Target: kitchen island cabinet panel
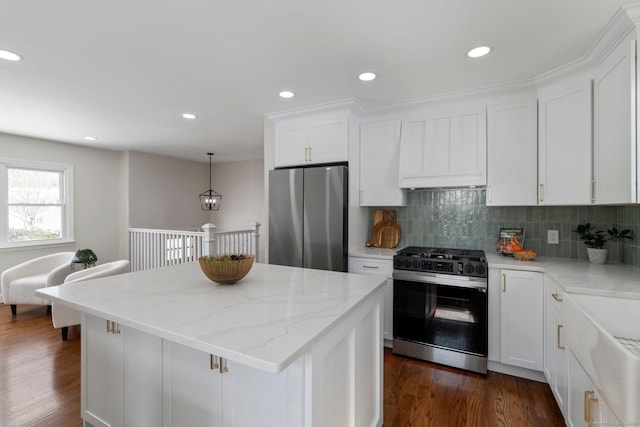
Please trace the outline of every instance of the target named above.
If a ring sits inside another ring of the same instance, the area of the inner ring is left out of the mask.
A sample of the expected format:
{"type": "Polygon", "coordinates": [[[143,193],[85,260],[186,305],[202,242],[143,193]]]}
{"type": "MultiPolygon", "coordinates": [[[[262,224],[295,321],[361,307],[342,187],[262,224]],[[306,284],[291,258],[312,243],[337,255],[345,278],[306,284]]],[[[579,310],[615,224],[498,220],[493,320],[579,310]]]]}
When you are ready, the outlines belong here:
{"type": "Polygon", "coordinates": [[[116,427],[121,426],[162,426],[162,344],[159,338],[99,317],[83,314],[82,343],[82,411],[84,419],[95,427],[106,426],[116,427]]]}

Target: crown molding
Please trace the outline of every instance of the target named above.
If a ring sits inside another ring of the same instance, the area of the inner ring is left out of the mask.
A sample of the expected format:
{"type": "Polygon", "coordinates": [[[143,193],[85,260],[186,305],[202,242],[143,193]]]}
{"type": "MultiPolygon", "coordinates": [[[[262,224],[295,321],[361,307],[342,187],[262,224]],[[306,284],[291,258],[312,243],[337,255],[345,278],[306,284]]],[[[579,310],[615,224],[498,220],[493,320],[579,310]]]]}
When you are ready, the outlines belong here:
{"type": "Polygon", "coordinates": [[[640,3],[625,6],[617,10],[616,12],[587,51],[585,55],[564,65],[544,73],[534,78],[536,86],[545,86],[569,75],[576,74],[594,67],[604,60],[609,53],[618,43],[632,32],[640,22],[640,3]],[[637,18],[637,25],[633,20],[637,18]]]}
{"type": "Polygon", "coordinates": [[[339,110],[343,109],[350,114],[362,114],[365,110],[356,98],[348,98],[346,99],[338,100],[299,108],[266,114],[265,115],[266,119],[275,120],[285,118],[292,118],[303,115],[317,113],[339,110]]]}

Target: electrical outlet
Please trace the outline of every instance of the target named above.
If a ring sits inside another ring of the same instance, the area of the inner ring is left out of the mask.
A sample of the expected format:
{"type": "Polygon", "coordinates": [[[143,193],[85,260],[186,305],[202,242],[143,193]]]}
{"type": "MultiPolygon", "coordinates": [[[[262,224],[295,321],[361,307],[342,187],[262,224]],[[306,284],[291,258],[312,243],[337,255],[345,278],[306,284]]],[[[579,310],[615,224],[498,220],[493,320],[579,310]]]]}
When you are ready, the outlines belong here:
{"type": "Polygon", "coordinates": [[[559,234],[558,230],[548,230],[547,233],[547,243],[550,244],[559,244],[559,234]]]}

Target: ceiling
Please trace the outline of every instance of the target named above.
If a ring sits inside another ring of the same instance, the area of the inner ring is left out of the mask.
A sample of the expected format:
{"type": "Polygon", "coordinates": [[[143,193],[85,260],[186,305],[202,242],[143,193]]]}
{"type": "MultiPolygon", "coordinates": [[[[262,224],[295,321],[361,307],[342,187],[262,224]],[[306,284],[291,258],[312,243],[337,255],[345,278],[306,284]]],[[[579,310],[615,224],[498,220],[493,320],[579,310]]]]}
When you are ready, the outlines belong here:
{"type": "Polygon", "coordinates": [[[363,106],[376,106],[476,87],[527,80],[584,56],[624,0],[274,0],[268,2],[255,0],[110,0],[24,0],[3,2],[0,12],[0,48],[16,52],[25,59],[15,62],[0,60],[0,132],[116,150],[135,150],[207,162],[206,151],[214,151],[214,163],[262,158],[263,115],[348,98],[358,98],[363,106]],[[467,59],[466,51],[483,43],[495,48],[491,54],[481,59],[467,59]],[[372,82],[360,82],[356,75],[365,70],[375,71],[379,77],[372,82]],[[293,99],[282,99],[277,94],[285,88],[297,94],[293,99]],[[199,117],[189,121],[180,116],[187,111],[199,117]],[[84,141],[85,136],[97,136],[97,141],[84,141]]]}

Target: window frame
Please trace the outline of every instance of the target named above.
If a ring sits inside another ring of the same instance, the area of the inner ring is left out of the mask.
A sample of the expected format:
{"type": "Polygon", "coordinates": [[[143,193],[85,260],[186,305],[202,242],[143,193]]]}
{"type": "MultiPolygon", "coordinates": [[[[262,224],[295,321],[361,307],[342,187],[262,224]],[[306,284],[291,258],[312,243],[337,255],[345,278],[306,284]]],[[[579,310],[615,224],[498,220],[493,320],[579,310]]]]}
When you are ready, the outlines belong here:
{"type": "Polygon", "coordinates": [[[0,158],[0,196],[2,213],[0,217],[0,250],[24,248],[44,247],[74,243],[74,221],[73,190],[74,186],[73,171],[73,165],[54,163],[21,160],[5,158],[0,158]],[[9,242],[9,212],[8,169],[30,169],[35,171],[56,172],[61,173],[62,179],[61,193],[62,199],[61,203],[53,206],[61,206],[62,212],[61,237],[53,239],[9,242]]]}

